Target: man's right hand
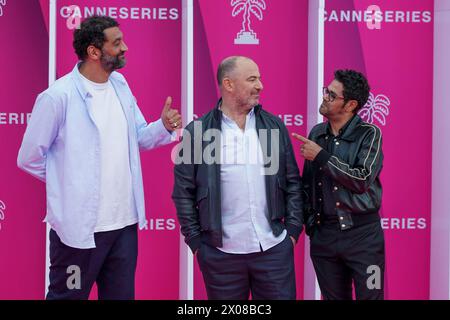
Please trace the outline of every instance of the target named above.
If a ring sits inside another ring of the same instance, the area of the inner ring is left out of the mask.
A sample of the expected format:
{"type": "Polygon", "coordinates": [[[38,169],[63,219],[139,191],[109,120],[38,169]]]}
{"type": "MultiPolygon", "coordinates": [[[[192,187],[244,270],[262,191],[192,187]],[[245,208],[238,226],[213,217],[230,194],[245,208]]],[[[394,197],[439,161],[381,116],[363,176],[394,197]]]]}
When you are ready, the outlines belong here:
{"type": "Polygon", "coordinates": [[[301,147],[300,150],[301,155],[307,160],[312,161],[315,159],[322,149],[318,144],[313,141],[306,138],[296,133],[292,133],[292,136],[298,140],[304,143],[301,147]]]}

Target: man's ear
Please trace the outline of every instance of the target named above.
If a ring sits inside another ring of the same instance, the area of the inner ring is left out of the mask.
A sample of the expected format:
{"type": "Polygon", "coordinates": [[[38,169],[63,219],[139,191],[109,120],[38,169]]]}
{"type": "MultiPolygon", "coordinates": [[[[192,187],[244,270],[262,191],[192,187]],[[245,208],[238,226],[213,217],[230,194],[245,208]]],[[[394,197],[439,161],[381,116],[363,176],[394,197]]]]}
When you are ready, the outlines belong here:
{"type": "Polygon", "coordinates": [[[227,77],[225,77],[222,82],[222,88],[225,90],[229,92],[233,91],[234,85],[231,79],[227,77]]]}
{"type": "Polygon", "coordinates": [[[345,108],[345,110],[350,113],[354,113],[354,111],[357,107],[358,106],[358,102],[355,100],[350,100],[346,103],[345,108]]]}
{"type": "Polygon", "coordinates": [[[99,60],[101,57],[101,50],[97,48],[93,45],[89,45],[87,49],[87,54],[90,59],[95,60],[99,60]]]}

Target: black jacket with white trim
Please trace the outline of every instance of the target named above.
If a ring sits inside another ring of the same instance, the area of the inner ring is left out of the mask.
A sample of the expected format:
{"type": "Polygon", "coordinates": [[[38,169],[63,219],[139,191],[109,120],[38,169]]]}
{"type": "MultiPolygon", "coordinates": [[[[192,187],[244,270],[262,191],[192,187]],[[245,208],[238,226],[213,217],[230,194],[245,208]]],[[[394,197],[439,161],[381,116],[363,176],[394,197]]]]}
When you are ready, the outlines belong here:
{"type": "Polygon", "coordinates": [[[382,138],[381,131],[377,126],[363,122],[359,116],[355,115],[344,128],[337,137],[330,135],[329,124],[325,122],[317,125],[312,129],[309,138],[323,148],[314,161],[305,161],[303,173],[304,207],[304,218],[306,229],[306,233],[310,235],[316,226],[320,225],[323,218],[323,200],[322,181],[325,175],[333,181],[333,193],[336,213],[336,221],[339,221],[341,230],[349,229],[357,225],[372,222],[380,219],[378,213],[381,205],[382,189],[379,177],[382,167],[383,156],[382,149],[382,138]],[[332,153],[328,152],[326,146],[329,139],[333,139],[336,145],[332,153]]]}

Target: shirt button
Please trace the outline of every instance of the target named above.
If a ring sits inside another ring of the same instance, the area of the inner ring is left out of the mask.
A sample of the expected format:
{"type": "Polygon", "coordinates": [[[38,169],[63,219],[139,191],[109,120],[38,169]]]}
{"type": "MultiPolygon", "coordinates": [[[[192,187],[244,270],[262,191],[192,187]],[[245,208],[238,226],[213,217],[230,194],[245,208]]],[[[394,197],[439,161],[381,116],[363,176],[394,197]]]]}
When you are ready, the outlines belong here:
{"type": "Polygon", "coordinates": [[[338,190],[338,187],[336,186],[334,186],[333,190],[336,191],[338,190]]]}
{"type": "Polygon", "coordinates": [[[318,201],[321,202],[323,200],[320,198],[318,198],[318,201]]]}
{"type": "Polygon", "coordinates": [[[341,217],[340,216],[340,220],[343,220],[345,218],[341,217]]]}
{"type": "Polygon", "coordinates": [[[340,225],[344,228],[347,226],[344,224],[340,225]]]}
{"type": "Polygon", "coordinates": [[[320,224],[320,221],[315,222],[318,224],[320,224]]]}
{"type": "Polygon", "coordinates": [[[340,206],[340,202],[336,202],[336,206],[339,207],[340,206]]]}
{"type": "Polygon", "coordinates": [[[326,136],[325,138],[327,141],[328,137],[328,136],[326,136]]]}
{"type": "Polygon", "coordinates": [[[337,145],[339,145],[339,142],[334,143],[337,145]]]}
{"type": "Polygon", "coordinates": [[[320,213],[315,214],[318,216],[320,216],[320,213]]]}
{"type": "Polygon", "coordinates": [[[320,182],[319,181],[318,186],[322,186],[322,183],[320,182]]]}
{"type": "Polygon", "coordinates": [[[322,167],[319,167],[319,170],[322,170],[322,167]]]}

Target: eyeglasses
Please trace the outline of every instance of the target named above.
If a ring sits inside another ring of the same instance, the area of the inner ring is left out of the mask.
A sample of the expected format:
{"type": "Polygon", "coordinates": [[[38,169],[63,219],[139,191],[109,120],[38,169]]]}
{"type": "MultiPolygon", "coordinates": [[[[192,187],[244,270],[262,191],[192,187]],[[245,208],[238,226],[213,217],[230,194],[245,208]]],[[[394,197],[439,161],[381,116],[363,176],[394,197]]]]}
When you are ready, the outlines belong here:
{"type": "Polygon", "coordinates": [[[328,102],[332,102],[336,99],[338,98],[342,99],[346,100],[345,99],[343,96],[339,96],[334,92],[328,89],[328,87],[323,87],[323,96],[328,102]]]}

